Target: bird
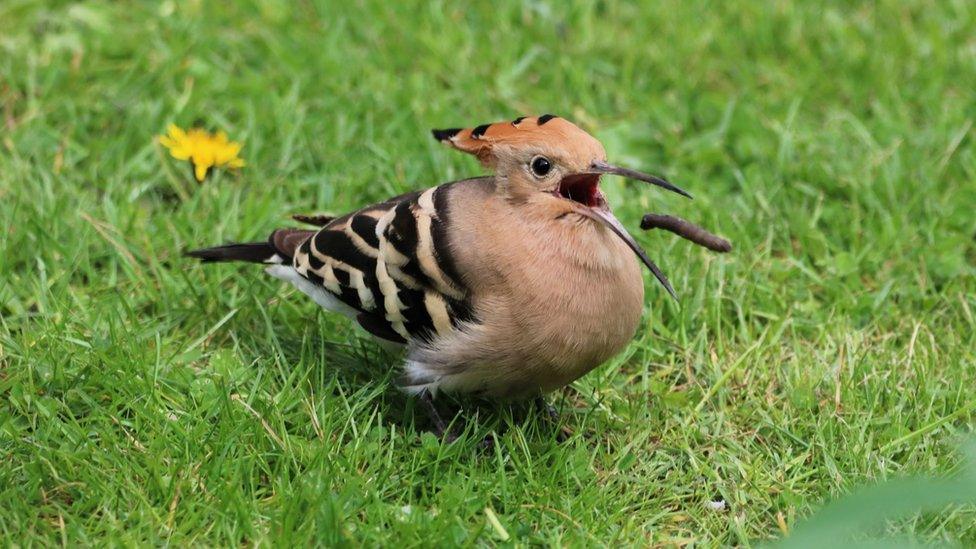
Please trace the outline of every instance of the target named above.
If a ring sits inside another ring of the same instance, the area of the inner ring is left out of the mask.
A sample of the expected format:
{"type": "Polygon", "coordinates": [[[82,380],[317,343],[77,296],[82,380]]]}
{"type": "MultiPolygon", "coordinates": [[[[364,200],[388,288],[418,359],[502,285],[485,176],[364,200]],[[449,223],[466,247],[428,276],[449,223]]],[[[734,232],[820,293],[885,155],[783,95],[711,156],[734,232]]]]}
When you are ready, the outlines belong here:
{"type": "Polygon", "coordinates": [[[385,345],[406,349],[396,386],[426,403],[439,433],[446,427],[432,402],[439,393],[463,393],[491,399],[536,399],[577,379],[619,353],[634,336],[643,310],[644,287],[640,264],[646,266],[668,294],[676,298],[672,284],[613,214],[600,185],[603,176],[615,175],[640,181],[692,198],[690,194],[665,179],[609,163],[602,142],[565,118],[547,114],[469,127],[431,130],[432,136],[445,145],[476,157],[491,175],[465,179],[403,194],[340,216],[292,216],[316,228],[283,228],[273,231],[265,242],[236,243],[188,251],[186,255],[207,262],[241,261],[266,264],[266,273],[291,285],[325,309],[345,315],[385,345]]]}

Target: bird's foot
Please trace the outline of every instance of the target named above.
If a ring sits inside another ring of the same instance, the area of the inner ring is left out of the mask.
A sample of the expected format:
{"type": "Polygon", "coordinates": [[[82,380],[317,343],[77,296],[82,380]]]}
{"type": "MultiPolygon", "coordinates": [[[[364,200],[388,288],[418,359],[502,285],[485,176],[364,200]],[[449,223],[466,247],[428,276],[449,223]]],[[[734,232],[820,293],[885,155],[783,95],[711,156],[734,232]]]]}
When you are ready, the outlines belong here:
{"type": "Polygon", "coordinates": [[[558,423],[560,417],[558,412],[554,406],[543,397],[539,395],[535,400],[536,407],[545,413],[548,421],[558,423]]]}
{"type": "Polygon", "coordinates": [[[545,420],[557,429],[556,437],[556,441],[560,443],[565,442],[572,433],[568,427],[561,425],[559,413],[554,406],[547,401],[544,397],[539,396],[534,401],[537,408],[545,414],[545,420]]]}
{"type": "Polygon", "coordinates": [[[493,433],[488,433],[482,440],[479,446],[482,451],[489,451],[493,449],[496,442],[495,437],[493,433]]]}

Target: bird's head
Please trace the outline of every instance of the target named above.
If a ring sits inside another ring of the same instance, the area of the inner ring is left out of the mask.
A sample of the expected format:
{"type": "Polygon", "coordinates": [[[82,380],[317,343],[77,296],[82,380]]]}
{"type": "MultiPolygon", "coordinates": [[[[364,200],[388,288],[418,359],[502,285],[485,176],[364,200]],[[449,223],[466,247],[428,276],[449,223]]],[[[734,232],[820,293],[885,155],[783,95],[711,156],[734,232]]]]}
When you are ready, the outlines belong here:
{"type": "Polygon", "coordinates": [[[646,182],[691,198],[689,194],[662,178],[609,164],[604,147],[597,139],[565,119],[549,114],[536,117],[522,117],[509,121],[481,125],[471,128],[454,128],[431,131],[436,139],[456,149],[476,156],[482,164],[494,171],[505,191],[513,200],[526,200],[540,193],[565,201],[568,209],[604,225],[628,244],[673,296],[673,290],[665,277],[636,242],[612,214],[599,185],[602,174],[612,174],[646,182]]]}

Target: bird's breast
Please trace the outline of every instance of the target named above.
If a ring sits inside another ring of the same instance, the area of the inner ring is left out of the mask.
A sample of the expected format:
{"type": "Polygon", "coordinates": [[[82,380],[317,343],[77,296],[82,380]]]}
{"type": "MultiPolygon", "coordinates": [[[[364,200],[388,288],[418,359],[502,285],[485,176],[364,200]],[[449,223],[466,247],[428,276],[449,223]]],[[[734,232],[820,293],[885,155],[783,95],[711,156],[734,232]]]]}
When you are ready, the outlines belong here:
{"type": "Polygon", "coordinates": [[[546,391],[568,384],[618,353],[633,338],[643,306],[643,283],[639,266],[632,251],[612,233],[588,219],[563,219],[533,231],[531,226],[510,243],[507,260],[497,261],[501,268],[499,282],[489,302],[493,304],[504,303],[498,312],[507,326],[507,349],[517,365],[511,373],[514,387],[546,391]]]}
{"type": "Polygon", "coordinates": [[[636,257],[623,241],[600,223],[570,212],[556,199],[518,206],[487,190],[456,194],[450,246],[469,292],[476,325],[457,338],[444,339],[436,358],[432,355],[424,360],[463,364],[460,371],[444,386],[508,397],[527,396],[566,385],[617,354],[633,338],[643,307],[643,281],[636,257]]]}
{"type": "Polygon", "coordinates": [[[588,220],[582,220],[580,226],[572,228],[577,237],[571,250],[558,251],[551,256],[546,280],[536,281],[534,300],[543,316],[535,321],[548,323],[548,346],[542,345],[544,359],[558,375],[553,379],[554,387],[569,383],[617,354],[631,340],[638,324],[643,305],[643,285],[639,266],[633,253],[615,235],[588,220]]]}

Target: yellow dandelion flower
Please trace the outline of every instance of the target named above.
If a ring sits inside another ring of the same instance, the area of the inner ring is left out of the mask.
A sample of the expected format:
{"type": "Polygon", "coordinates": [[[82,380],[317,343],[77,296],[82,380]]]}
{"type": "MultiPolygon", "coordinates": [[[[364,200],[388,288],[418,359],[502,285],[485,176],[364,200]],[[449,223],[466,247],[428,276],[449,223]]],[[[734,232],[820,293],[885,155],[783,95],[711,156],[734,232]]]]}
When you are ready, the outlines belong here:
{"type": "Polygon", "coordinates": [[[241,168],[246,164],[238,156],[243,144],[229,140],[227,135],[223,131],[212,134],[200,128],[192,128],[186,131],[171,123],[167,129],[167,135],[159,136],[159,142],[168,149],[172,157],[178,160],[187,160],[192,164],[194,176],[198,182],[202,182],[213,167],[241,168]]]}

